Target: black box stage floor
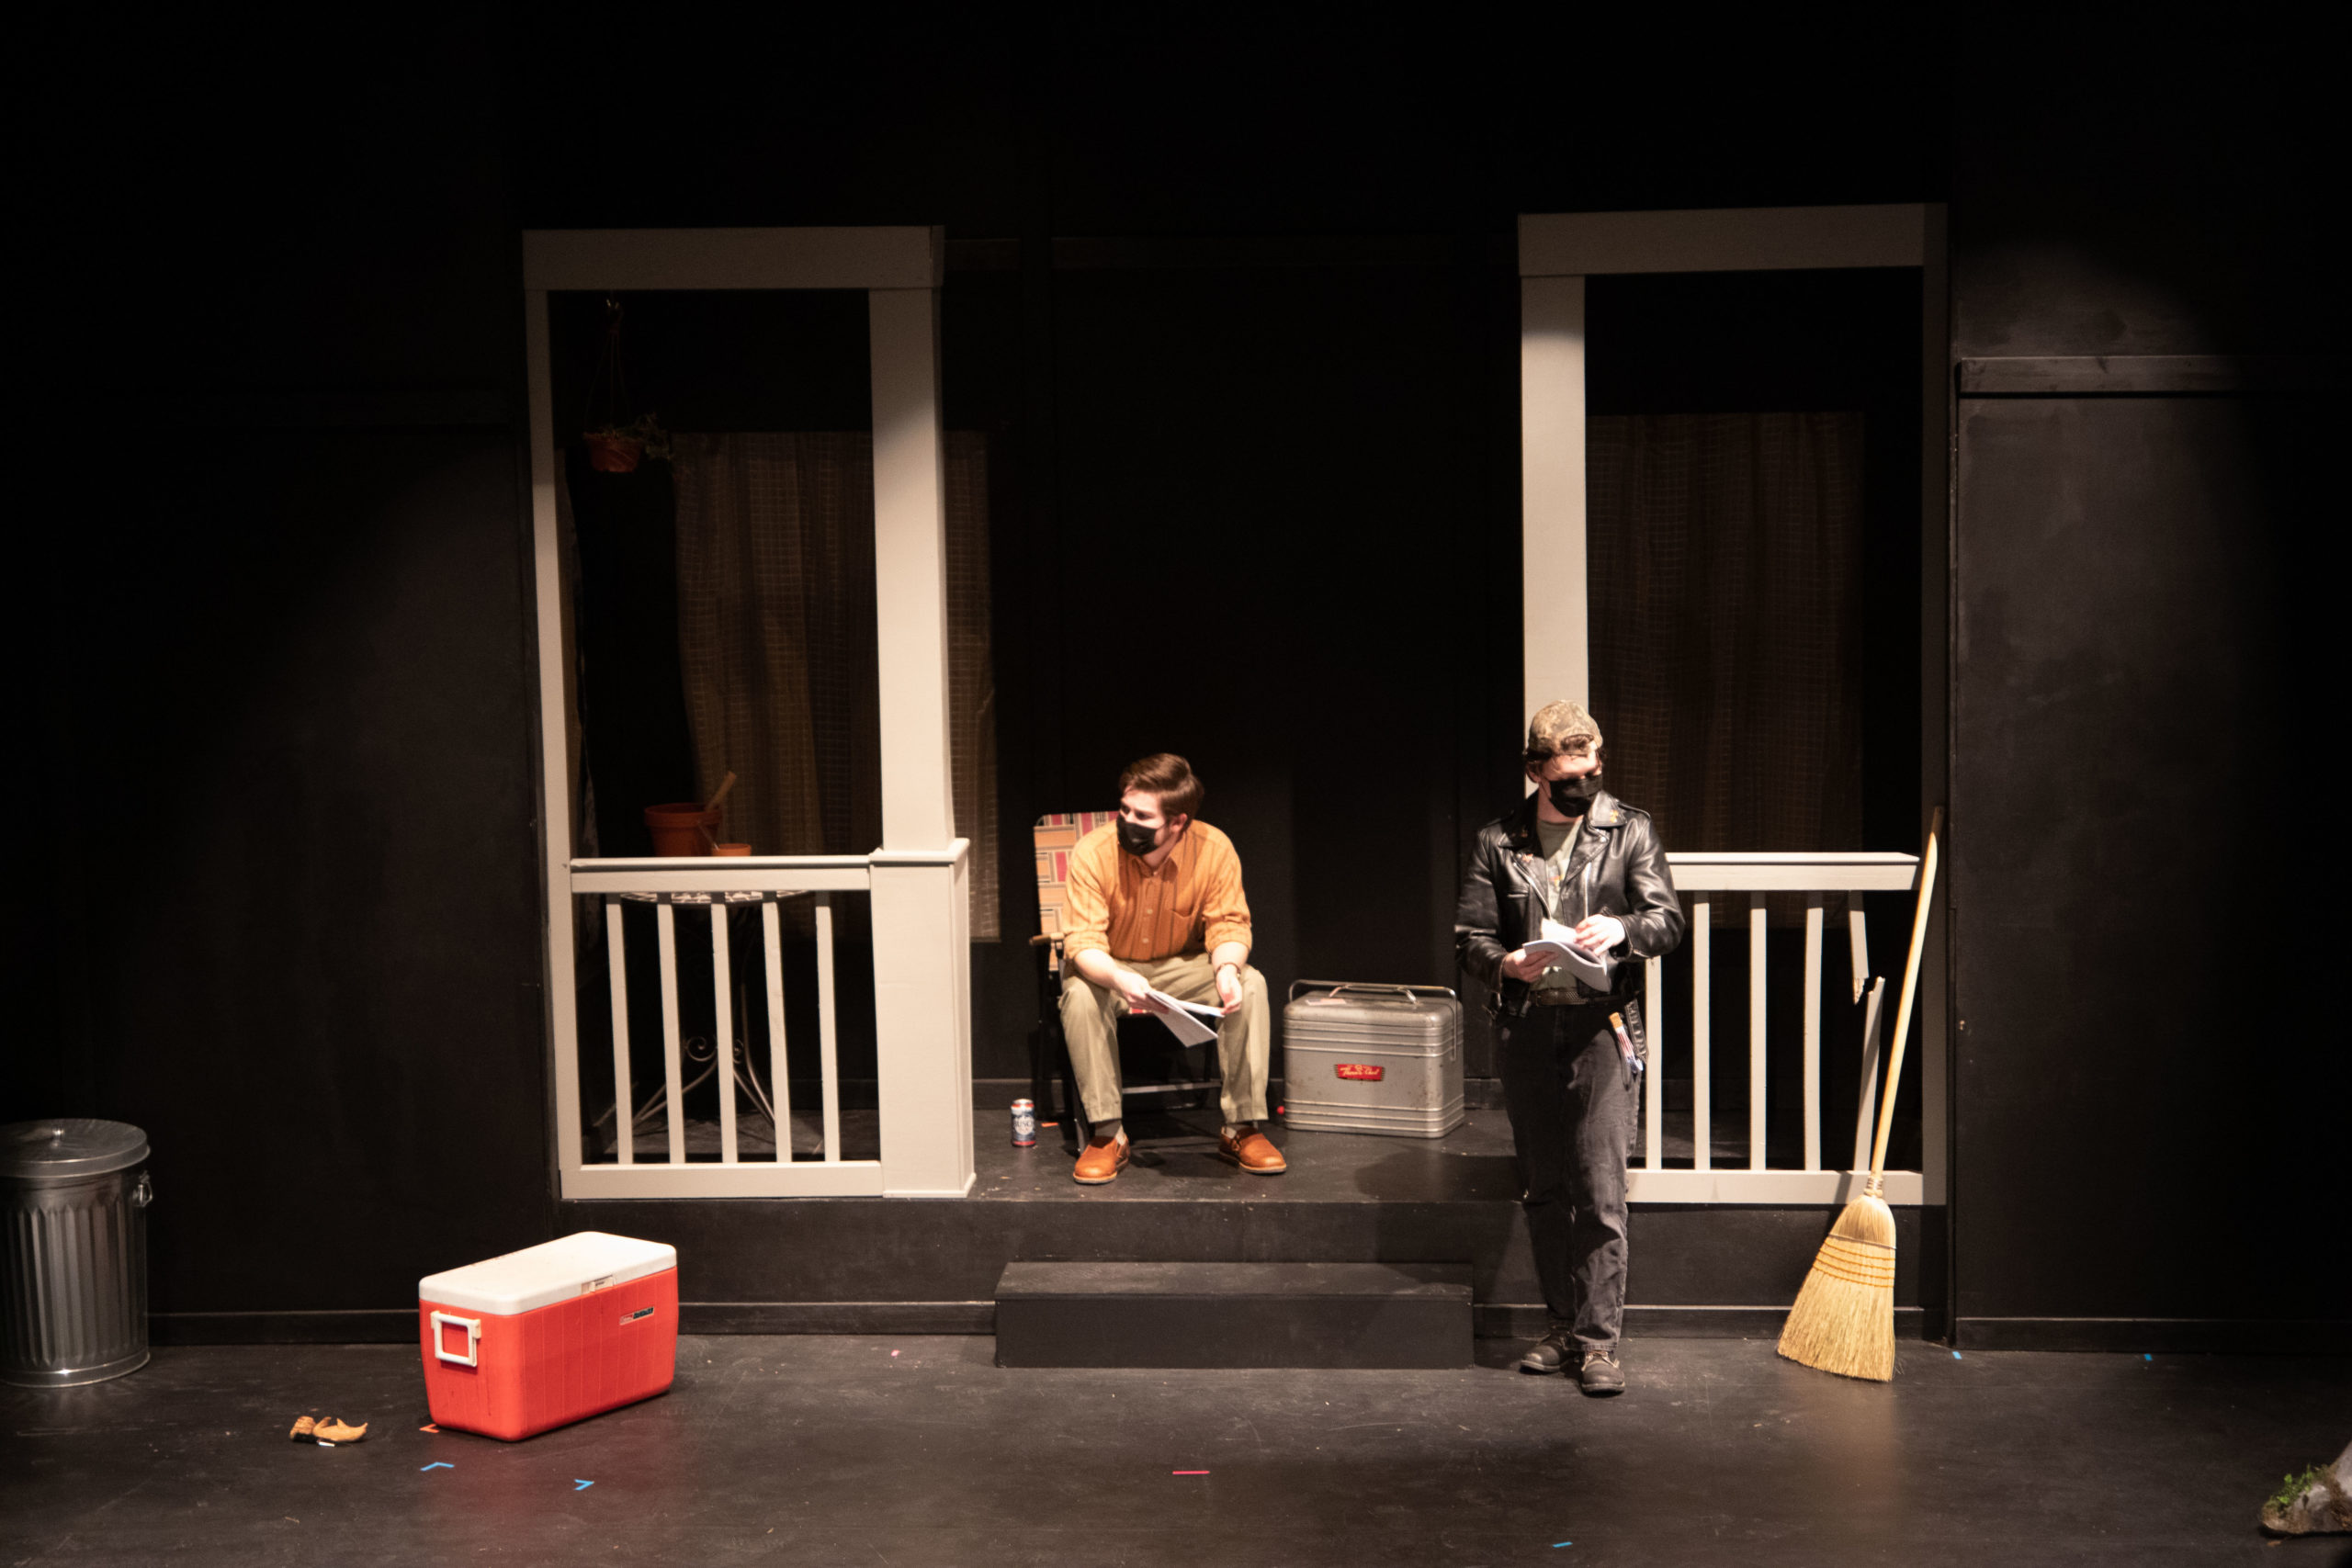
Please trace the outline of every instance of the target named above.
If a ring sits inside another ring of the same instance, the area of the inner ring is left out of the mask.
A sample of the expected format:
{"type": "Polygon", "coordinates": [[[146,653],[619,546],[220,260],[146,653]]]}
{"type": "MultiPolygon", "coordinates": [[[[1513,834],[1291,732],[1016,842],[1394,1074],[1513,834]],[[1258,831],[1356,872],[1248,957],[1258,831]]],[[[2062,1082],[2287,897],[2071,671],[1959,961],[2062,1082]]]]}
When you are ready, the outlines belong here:
{"type": "Polygon", "coordinates": [[[995,1289],[997,1364],[1011,1367],[1433,1369],[1471,1365],[1473,1346],[1471,1269],[1464,1264],[1241,1262],[1011,1262],[995,1289]]]}
{"type": "Polygon", "coordinates": [[[477,1563],[694,1568],[1036,1568],[1036,1564],[1346,1568],[1664,1565],[1668,1568],[2316,1568],[2341,1561],[2343,1537],[2264,1546],[2254,1516],[2282,1473],[2339,1452],[2352,1405],[2352,1356],[2030,1354],[1905,1346],[1891,1386],[1836,1378],[1779,1359],[1769,1340],[1633,1340],[1623,1398],[1587,1400],[1571,1379],[1513,1371],[1517,1344],[1484,1340],[1474,1366],[1398,1371],[998,1369],[983,1337],[686,1336],[669,1393],[514,1445],[426,1426],[413,1320],[400,1346],[166,1347],[138,1374],[77,1390],[0,1389],[0,1564],[163,1564],[177,1568],[426,1568],[477,1563]],[[287,1441],[288,1422],[304,1410],[372,1423],[364,1444],[334,1451],[287,1441]]]}

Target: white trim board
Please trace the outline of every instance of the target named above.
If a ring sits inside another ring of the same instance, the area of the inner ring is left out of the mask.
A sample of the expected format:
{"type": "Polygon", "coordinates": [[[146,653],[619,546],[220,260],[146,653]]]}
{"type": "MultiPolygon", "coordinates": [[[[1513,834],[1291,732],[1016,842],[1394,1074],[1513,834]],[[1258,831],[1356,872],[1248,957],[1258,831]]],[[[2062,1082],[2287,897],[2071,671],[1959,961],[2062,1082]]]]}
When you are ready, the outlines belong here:
{"type": "Polygon", "coordinates": [[[1587,551],[1585,280],[1582,276],[1546,276],[1521,279],[1523,723],[1544,703],[1563,695],[1588,704],[1590,685],[1587,551]]]}
{"type": "Polygon", "coordinates": [[[562,1195],[564,1200],[880,1196],[886,1191],[881,1161],[783,1161],[763,1160],[729,1166],[708,1163],[684,1165],[648,1162],[624,1166],[598,1164],[565,1170],[562,1195]]]}
{"type": "MultiPolygon", "coordinates": [[[[1867,1171],[1749,1169],[1651,1169],[1631,1166],[1626,1171],[1628,1201],[1705,1204],[1846,1204],[1861,1194],[1867,1171]]],[[[1917,1206],[1926,1201],[1926,1185],[1919,1172],[1887,1170],[1883,1175],[1885,1201],[1894,1206],[1917,1206]]]]}

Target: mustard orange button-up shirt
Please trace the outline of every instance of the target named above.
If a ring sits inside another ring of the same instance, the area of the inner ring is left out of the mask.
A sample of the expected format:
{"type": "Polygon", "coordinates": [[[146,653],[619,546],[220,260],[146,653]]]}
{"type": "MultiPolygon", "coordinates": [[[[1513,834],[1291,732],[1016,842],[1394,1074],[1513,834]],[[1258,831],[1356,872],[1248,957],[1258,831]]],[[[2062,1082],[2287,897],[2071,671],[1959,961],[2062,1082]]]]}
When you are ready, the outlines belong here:
{"type": "Polygon", "coordinates": [[[1116,961],[1136,963],[1209,951],[1227,942],[1250,945],[1251,928],[1238,857],[1227,835],[1197,818],[1191,824],[1156,871],[1119,847],[1114,824],[1097,828],[1080,840],[1070,852],[1063,921],[1065,955],[1103,949],[1116,961]]]}

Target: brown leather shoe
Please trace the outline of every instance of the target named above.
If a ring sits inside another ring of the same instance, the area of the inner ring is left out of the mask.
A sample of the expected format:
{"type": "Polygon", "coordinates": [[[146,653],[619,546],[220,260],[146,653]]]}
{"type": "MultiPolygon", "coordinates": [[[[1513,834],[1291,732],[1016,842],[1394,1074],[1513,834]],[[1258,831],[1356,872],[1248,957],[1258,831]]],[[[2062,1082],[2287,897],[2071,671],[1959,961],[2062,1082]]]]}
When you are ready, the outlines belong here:
{"type": "Polygon", "coordinates": [[[1219,1154],[1250,1173],[1266,1175],[1282,1173],[1288,1168],[1284,1156],[1262,1133],[1252,1127],[1247,1130],[1220,1132],[1219,1154]]]}
{"type": "Polygon", "coordinates": [[[1094,1185],[1107,1184],[1114,1179],[1129,1160],[1129,1145],[1123,1132],[1110,1139],[1091,1140],[1079,1157],[1073,1170],[1074,1179],[1080,1184],[1094,1185]]]}

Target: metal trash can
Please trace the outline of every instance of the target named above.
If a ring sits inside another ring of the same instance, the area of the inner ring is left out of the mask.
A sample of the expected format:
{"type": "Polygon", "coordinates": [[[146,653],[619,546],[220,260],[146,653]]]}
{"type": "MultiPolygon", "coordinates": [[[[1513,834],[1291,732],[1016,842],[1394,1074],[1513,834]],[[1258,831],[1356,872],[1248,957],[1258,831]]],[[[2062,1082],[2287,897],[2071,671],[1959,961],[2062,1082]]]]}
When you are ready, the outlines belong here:
{"type": "Polygon", "coordinates": [[[5,1270],[0,1272],[0,1381],[21,1386],[61,1387],[100,1382],[135,1371],[149,1360],[145,1211],[152,1198],[146,1134],[130,1124],[94,1119],[52,1119],[0,1126],[0,1220],[6,1226],[5,1270]]]}

